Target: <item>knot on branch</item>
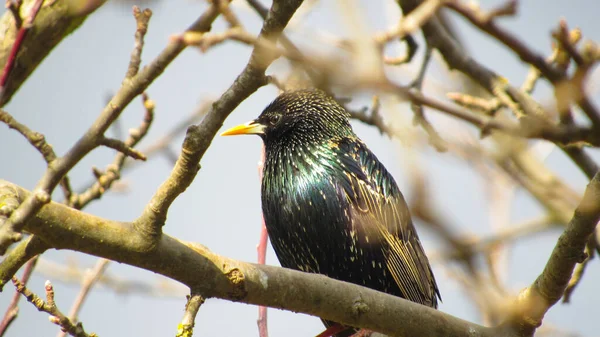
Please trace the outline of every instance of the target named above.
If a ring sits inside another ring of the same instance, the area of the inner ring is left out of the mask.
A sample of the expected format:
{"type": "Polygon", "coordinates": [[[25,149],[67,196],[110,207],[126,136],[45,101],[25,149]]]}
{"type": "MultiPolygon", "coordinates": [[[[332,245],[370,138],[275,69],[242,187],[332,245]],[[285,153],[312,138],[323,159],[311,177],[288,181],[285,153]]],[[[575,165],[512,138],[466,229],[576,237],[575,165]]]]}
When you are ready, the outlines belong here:
{"type": "Polygon", "coordinates": [[[235,267],[231,267],[224,263],[223,268],[223,272],[233,287],[232,291],[227,294],[234,300],[240,300],[247,296],[247,291],[245,285],[245,276],[239,268],[235,267]]]}
{"type": "Polygon", "coordinates": [[[352,305],[352,312],[355,316],[359,317],[363,314],[367,313],[370,309],[369,307],[362,298],[362,297],[359,296],[359,298],[355,299],[352,305]]]}

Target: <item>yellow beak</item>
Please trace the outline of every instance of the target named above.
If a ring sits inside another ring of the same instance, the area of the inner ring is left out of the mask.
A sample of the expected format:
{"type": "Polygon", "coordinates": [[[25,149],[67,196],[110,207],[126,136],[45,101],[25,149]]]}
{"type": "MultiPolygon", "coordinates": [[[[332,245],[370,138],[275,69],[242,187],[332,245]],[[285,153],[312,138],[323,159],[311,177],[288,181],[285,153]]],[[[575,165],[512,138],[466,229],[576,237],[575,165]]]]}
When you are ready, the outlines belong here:
{"type": "Polygon", "coordinates": [[[248,122],[248,123],[236,126],[229,129],[222,133],[221,136],[237,135],[248,134],[264,134],[265,125],[260,124],[253,121],[248,122]]]}

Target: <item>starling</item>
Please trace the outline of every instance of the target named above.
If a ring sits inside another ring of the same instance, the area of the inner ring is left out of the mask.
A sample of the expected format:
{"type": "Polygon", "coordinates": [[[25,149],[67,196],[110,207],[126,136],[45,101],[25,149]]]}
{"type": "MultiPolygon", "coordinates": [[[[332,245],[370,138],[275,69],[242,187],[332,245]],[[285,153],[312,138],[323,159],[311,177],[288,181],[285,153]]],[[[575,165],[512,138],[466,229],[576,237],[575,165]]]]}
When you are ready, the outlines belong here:
{"type": "Polygon", "coordinates": [[[265,159],[261,190],[264,220],[275,252],[283,267],[307,272],[323,274],[329,277],[364,286],[435,308],[440,294],[433,274],[411,219],[407,205],[393,178],[383,165],[351,129],[348,112],[332,98],[320,90],[308,89],[284,93],[267,106],[258,118],[248,123],[227,130],[222,135],[256,134],[262,138],[265,146],[265,159]]]}

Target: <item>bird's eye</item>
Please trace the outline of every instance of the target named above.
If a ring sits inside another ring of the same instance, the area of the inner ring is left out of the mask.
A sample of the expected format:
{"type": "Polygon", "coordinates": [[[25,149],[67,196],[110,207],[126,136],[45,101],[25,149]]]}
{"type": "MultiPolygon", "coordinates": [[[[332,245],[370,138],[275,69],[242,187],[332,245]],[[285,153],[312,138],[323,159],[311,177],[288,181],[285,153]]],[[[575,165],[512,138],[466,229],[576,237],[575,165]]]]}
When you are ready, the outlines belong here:
{"type": "Polygon", "coordinates": [[[269,121],[272,126],[277,124],[281,119],[281,115],[277,114],[272,116],[271,117],[269,121]]]}

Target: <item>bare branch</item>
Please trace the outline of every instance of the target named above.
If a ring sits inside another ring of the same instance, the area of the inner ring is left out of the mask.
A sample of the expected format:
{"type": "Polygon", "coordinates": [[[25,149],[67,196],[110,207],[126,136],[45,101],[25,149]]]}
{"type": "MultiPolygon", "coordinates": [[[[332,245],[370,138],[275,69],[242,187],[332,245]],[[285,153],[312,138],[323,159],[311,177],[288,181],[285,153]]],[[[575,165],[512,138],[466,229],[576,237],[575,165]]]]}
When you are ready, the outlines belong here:
{"type": "MultiPolygon", "coordinates": [[[[502,29],[496,25],[493,19],[497,16],[493,14],[507,12],[504,10],[494,10],[487,14],[472,8],[457,0],[445,2],[445,6],[452,9],[464,17],[478,28],[499,40],[510,48],[524,61],[536,67],[541,73],[545,77],[552,82],[555,83],[563,79],[562,73],[548,64],[543,56],[536,53],[515,36],[502,29]]],[[[516,1],[512,0],[502,6],[502,8],[511,8],[512,13],[516,13],[516,1]]]]}
{"type": "MultiPolygon", "coordinates": [[[[34,235],[30,235],[26,239],[22,241],[8,253],[2,261],[4,275],[0,280],[0,291],[10,279],[26,262],[50,248],[46,242],[42,241],[40,237],[34,235]]],[[[6,195],[2,190],[0,193],[6,195]]]]}
{"type": "Polygon", "coordinates": [[[21,28],[23,22],[21,17],[20,12],[22,5],[22,0],[5,0],[6,2],[5,7],[10,11],[13,16],[15,23],[15,25],[17,29],[21,28]]]}
{"type": "Polygon", "coordinates": [[[17,54],[23,43],[28,32],[31,28],[36,17],[42,5],[44,0],[35,0],[35,2],[24,21],[20,24],[18,19],[20,16],[18,12],[20,5],[14,7],[12,6],[8,6],[15,18],[16,24],[17,22],[18,31],[7,60],[3,68],[0,78],[0,100],[3,100],[5,88],[17,57],[17,54]]]}
{"type": "Polygon", "coordinates": [[[205,299],[201,295],[197,294],[187,295],[187,302],[185,308],[185,312],[183,318],[181,322],[178,326],[176,337],[192,337],[193,333],[193,329],[195,325],[195,321],[196,317],[201,305],[204,303],[205,299]]]}
{"type": "MultiPolygon", "coordinates": [[[[183,297],[190,291],[185,286],[174,281],[164,282],[164,280],[159,280],[155,282],[129,279],[125,278],[118,274],[110,273],[107,269],[96,282],[97,287],[101,287],[122,296],[143,296],[159,298],[170,298],[174,299],[183,297]]],[[[86,282],[89,272],[75,266],[62,264],[44,258],[40,258],[36,266],[36,273],[44,277],[53,279],[56,283],[58,282],[72,286],[79,286],[86,282]]]]}
{"type": "Polygon", "coordinates": [[[89,334],[86,333],[81,323],[74,324],[73,322],[60,311],[56,305],[54,298],[54,290],[50,281],[46,281],[45,285],[46,301],[45,301],[37,295],[29,290],[26,286],[15,277],[11,278],[16,288],[17,292],[21,294],[40,311],[50,314],[49,321],[58,325],[69,334],[76,337],[92,337],[97,336],[93,333],[89,334]]]}
{"type": "MultiPolygon", "coordinates": [[[[69,205],[77,209],[81,209],[90,202],[101,197],[105,191],[109,189],[116,180],[120,179],[120,173],[126,163],[127,155],[120,151],[115,157],[112,163],[102,172],[93,170],[97,181],[81,193],[74,196],[68,200],[66,200],[69,205]]],[[[145,110],[144,118],[141,124],[138,128],[129,131],[129,137],[122,143],[127,148],[133,149],[141,139],[145,137],[148,132],[154,118],[154,111],[155,105],[153,101],[149,99],[147,95],[143,92],[142,100],[145,110]]]]}
{"type": "MultiPolygon", "coordinates": [[[[19,293],[16,291],[0,324],[0,337],[3,336],[6,331],[10,325],[17,317],[19,311],[18,304],[21,297],[19,293]]],[[[26,263],[25,268],[23,272],[23,276],[21,278],[21,283],[26,286],[38,260],[38,256],[35,256],[26,263]]]]}
{"type": "MultiPolygon", "coordinates": [[[[93,270],[88,270],[84,278],[82,286],[80,291],[70,310],[68,315],[69,319],[73,322],[78,322],[77,316],[81,309],[90,291],[99,280],[102,275],[108,266],[110,260],[100,258],[97,262],[93,270]]],[[[62,329],[57,335],[57,337],[62,337],[66,335],[66,331],[62,329]]]]}
{"type": "MultiPolygon", "coordinates": [[[[413,121],[413,125],[420,125],[426,132],[428,136],[429,142],[437,151],[442,152],[447,151],[447,146],[444,141],[425,116],[423,106],[413,102],[411,108],[414,114],[413,121]]],[[[432,48],[427,44],[423,60],[417,76],[409,86],[421,93],[423,82],[427,67],[431,59],[432,52],[432,48]]]]}
{"type": "Polygon", "coordinates": [[[147,31],[149,21],[152,15],[152,11],[149,9],[144,9],[142,12],[137,6],[133,6],[133,14],[136,21],[135,44],[130,58],[130,62],[128,68],[125,78],[130,79],[138,73],[141,62],[141,57],[142,51],[144,44],[144,37],[147,31]]]}
{"type": "Polygon", "coordinates": [[[99,140],[100,145],[108,147],[120,152],[134,159],[141,160],[145,161],[147,159],[145,155],[139,151],[131,147],[127,146],[124,142],[111,138],[101,137],[99,140]]]}
{"type": "Polygon", "coordinates": [[[396,38],[403,38],[407,35],[412,33],[422,27],[424,23],[428,21],[438,10],[444,3],[444,0],[424,0],[420,5],[415,8],[415,10],[401,19],[398,25],[388,32],[384,32],[376,35],[375,40],[378,44],[384,44],[396,38]]]}
{"type": "MultiPolygon", "coordinates": [[[[26,220],[34,214],[46,203],[50,200],[50,194],[64,175],[88,153],[100,144],[99,140],[103,137],[104,133],[120,114],[123,110],[135,97],[139,95],[162,73],[164,69],[185,47],[183,43],[173,40],[156,59],[135,76],[125,82],[89,129],[71,149],[63,157],[55,159],[38,183],[33,194],[26,200],[12,213],[10,218],[0,228],[0,253],[4,253],[9,245],[21,239],[20,232],[26,220]]],[[[189,30],[207,31],[218,14],[214,6],[210,6],[206,13],[197,20],[189,30]]]]}
{"type": "MultiPolygon", "coordinates": [[[[14,15],[8,11],[0,20],[0,25],[7,28],[0,33],[0,39],[4,42],[0,49],[0,64],[4,65],[4,69],[10,69],[10,73],[4,84],[0,101],[0,106],[4,106],[40,63],[50,52],[58,44],[69,34],[78,28],[88,15],[103,3],[96,1],[87,1],[91,4],[86,12],[74,11],[73,2],[65,1],[45,1],[32,23],[34,29],[27,29],[27,38],[18,43],[19,35],[27,24],[23,24],[19,29],[14,23],[14,15]],[[9,63],[10,58],[14,60],[9,63]],[[11,66],[7,65],[12,62],[11,66]]],[[[22,8],[31,8],[40,0],[23,0],[22,8]]],[[[31,12],[27,14],[31,19],[31,12]]]]}
{"type": "MultiPolygon", "coordinates": [[[[20,123],[12,116],[4,110],[0,110],[0,121],[6,124],[10,128],[15,130],[25,137],[33,147],[37,149],[42,155],[47,164],[49,164],[54,161],[57,157],[51,145],[47,143],[44,135],[38,132],[35,132],[25,125],[20,123]]],[[[71,198],[72,190],[70,185],[68,176],[65,175],[60,184],[66,199],[71,198]]]]}
{"type": "Polygon", "coordinates": [[[160,237],[168,209],[177,196],[184,192],[191,183],[200,168],[200,161],[226,117],[245,99],[260,87],[267,84],[265,73],[267,67],[275,59],[266,45],[274,45],[283,30],[302,1],[275,1],[264,23],[258,40],[265,40],[266,44],[260,43],[256,44],[249,61],[245,68],[226,92],[215,102],[207,115],[199,125],[188,128],[181,153],[168,179],[159,188],[148,204],[140,217],[134,221],[134,225],[142,232],[146,233],[150,239],[149,244],[153,245],[160,237]]]}
{"type": "Polygon", "coordinates": [[[560,237],[543,271],[531,286],[522,291],[518,300],[517,311],[507,325],[521,331],[526,335],[532,335],[540,324],[546,312],[562,297],[571,277],[576,264],[584,261],[586,257],[584,251],[589,237],[593,234],[600,217],[600,172],[598,172],[588,185],[582,199],[566,229],[560,237]]]}
{"type": "Polygon", "coordinates": [[[594,257],[594,246],[596,246],[594,234],[589,239],[584,252],[586,256],[585,260],[581,263],[578,263],[575,267],[573,274],[565,290],[562,300],[563,303],[569,303],[572,295],[575,289],[579,284],[584,274],[585,270],[589,263],[594,257]]]}
{"type": "MultiPolygon", "coordinates": [[[[260,216],[262,221],[260,231],[259,242],[256,247],[257,251],[257,263],[264,265],[266,262],[266,255],[268,240],[269,238],[264,219],[264,216],[260,216]]],[[[267,307],[263,306],[259,306],[258,311],[258,317],[257,322],[259,333],[259,337],[268,337],[267,312],[267,307]]],[[[259,181],[262,181],[263,172],[265,157],[265,149],[263,145],[261,152],[261,156],[257,166],[259,178],[259,181]]]]}
{"type": "MultiPolygon", "coordinates": [[[[133,224],[112,221],[74,210],[58,203],[50,202],[27,225],[26,230],[43,237],[53,248],[74,250],[143,268],[166,276],[183,283],[206,298],[213,297],[306,313],[351,326],[360,327],[396,336],[462,336],[468,332],[472,336],[496,336],[500,331],[470,323],[436,310],[390,295],[356,285],[331,279],[321,275],[301,272],[283,268],[245,263],[214,254],[201,245],[186,244],[165,234],[161,235],[159,240],[152,249],[147,249],[147,236],[134,228],[133,224]],[[396,317],[404,317],[400,322],[396,317]]],[[[10,186],[17,191],[21,200],[29,193],[15,185],[1,180],[0,185],[10,186]]],[[[0,279],[6,277],[5,263],[0,262],[0,279]]]]}

